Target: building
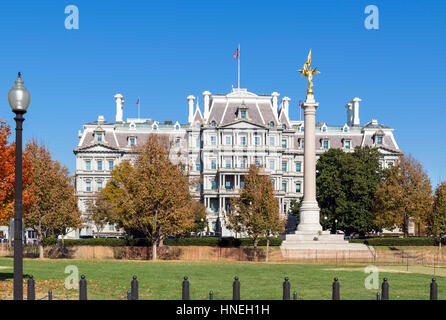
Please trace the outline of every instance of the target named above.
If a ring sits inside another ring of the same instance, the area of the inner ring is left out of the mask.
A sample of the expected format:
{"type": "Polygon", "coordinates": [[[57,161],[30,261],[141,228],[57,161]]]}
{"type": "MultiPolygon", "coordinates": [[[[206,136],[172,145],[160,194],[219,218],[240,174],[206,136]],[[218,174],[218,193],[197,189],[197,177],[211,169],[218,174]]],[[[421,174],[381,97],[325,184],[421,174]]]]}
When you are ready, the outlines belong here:
{"type": "MultiPolygon", "coordinates": [[[[191,179],[199,181],[191,193],[194,198],[202,201],[207,209],[207,219],[210,231],[223,236],[232,235],[224,226],[224,214],[229,208],[229,199],[237,194],[239,189],[243,187],[245,175],[251,163],[261,167],[271,175],[273,185],[279,200],[280,212],[285,215],[290,207],[290,202],[301,197],[303,193],[304,122],[289,119],[290,98],[285,97],[279,102],[279,93],[275,92],[269,95],[258,95],[243,89],[234,89],[228,94],[212,94],[208,91],[203,92],[203,112],[200,108],[194,96],[187,96],[188,122],[184,124],[168,121],[162,123],[149,119],[129,119],[123,121],[124,97],[119,94],[114,96],[116,103],[116,118],[114,122],[107,122],[102,115],[95,121],[83,125],[83,131],[79,131],[79,142],[74,151],[76,158],[76,191],[79,198],[79,207],[84,213],[88,201],[103,187],[110,178],[110,172],[120,161],[132,158],[132,147],[144,142],[150,134],[167,135],[172,142],[171,161],[180,161],[188,166],[191,179]]],[[[401,153],[393,135],[393,128],[381,124],[376,120],[371,120],[364,125],[360,125],[359,112],[360,98],[354,98],[346,107],[347,120],[345,124],[335,126],[320,122],[316,124],[316,157],[330,148],[341,148],[349,153],[357,146],[373,146],[378,148],[383,155],[381,163],[383,167],[393,165],[401,153]]],[[[112,224],[99,232],[106,236],[119,234],[112,224]]],[[[76,232],[75,236],[93,235],[94,227],[90,226],[76,232]]]]}

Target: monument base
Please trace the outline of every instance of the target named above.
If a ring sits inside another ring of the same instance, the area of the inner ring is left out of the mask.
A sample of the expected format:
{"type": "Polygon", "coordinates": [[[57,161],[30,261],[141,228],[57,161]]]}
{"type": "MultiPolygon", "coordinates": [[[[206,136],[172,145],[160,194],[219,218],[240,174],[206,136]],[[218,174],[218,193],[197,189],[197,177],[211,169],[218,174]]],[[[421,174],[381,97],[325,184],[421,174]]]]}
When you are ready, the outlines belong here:
{"type": "Polygon", "coordinates": [[[373,247],[368,247],[367,245],[359,243],[350,243],[344,239],[344,234],[332,234],[328,231],[325,231],[317,233],[305,231],[297,231],[293,234],[287,234],[285,240],[280,247],[282,254],[285,258],[296,258],[309,257],[309,253],[313,252],[315,256],[333,257],[339,253],[337,252],[348,252],[357,257],[373,257],[375,253],[373,247]]]}

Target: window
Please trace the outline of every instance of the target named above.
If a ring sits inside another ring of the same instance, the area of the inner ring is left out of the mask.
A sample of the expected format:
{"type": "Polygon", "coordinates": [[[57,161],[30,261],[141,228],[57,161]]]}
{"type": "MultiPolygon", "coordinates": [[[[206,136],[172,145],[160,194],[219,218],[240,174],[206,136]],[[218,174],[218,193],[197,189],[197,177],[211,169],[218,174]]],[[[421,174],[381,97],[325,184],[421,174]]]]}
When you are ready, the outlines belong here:
{"type": "Polygon", "coordinates": [[[255,144],[257,147],[260,143],[260,137],[257,137],[256,135],[255,140],[255,144]]]}
{"type": "Polygon", "coordinates": [[[327,128],[328,127],[324,126],[322,127],[321,128],[322,133],[323,132],[327,132],[327,128]]]}
{"type": "Polygon", "coordinates": [[[180,138],[176,138],[175,141],[175,145],[177,148],[180,147],[180,138]]]}
{"type": "Polygon", "coordinates": [[[349,150],[351,146],[351,141],[349,140],[345,140],[344,143],[344,148],[347,150],[349,150]]]}
{"type": "Polygon", "coordinates": [[[275,137],[270,137],[269,140],[269,144],[270,146],[274,146],[275,143],[274,138],[275,137]]]}
{"type": "Polygon", "coordinates": [[[231,143],[231,137],[229,136],[224,137],[226,138],[226,145],[230,145],[231,143]]]}
{"type": "Polygon", "coordinates": [[[216,122],[214,121],[212,121],[211,124],[212,127],[215,127],[216,126],[216,122]]]}
{"type": "Polygon", "coordinates": [[[231,161],[230,160],[226,160],[226,168],[231,168],[231,161]]]}
{"type": "Polygon", "coordinates": [[[286,192],[286,182],[282,182],[282,189],[280,189],[284,192],[286,192]]]}
{"type": "Polygon", "coordinates": [[[304,126],[301,126],[300,129],[301,132],[304,132],[304,126]]]}
{"type": "Polygon", "coordinates": [[[98,181],[97,184],[97,191],[100,191],[102,188],[102,181],[98,181]]]}
{"type": "Polygon", "coordinates": [[[257,158],[255,161],[256,168],[259,168],[260,164],[260,162],[257,158]]]}
{"type": "Polygon", "coordinates": [[[231,185],[230,181],[226,181],[225,184],[225,189],[227,190],[231,189],[231,185]]]}
{"type": "Polygon", "coordinates": [[[245,186],[245,182],[243,179],[241,182],[240,180],[240,186],[242,190],[245,186]]]}
{"type": "Polygon", "coordinates": [[[98,160],[97,163],[97,169],[98,171],[102,171],[103,170],[102,161],[103,160],[98,160]]]}
{"type": "Polygon", "coordinates": [[[89,192],[91,191],[91,181],[86,181],[86,191],[89,192]]]}
{"type": "Polygon", "coordinates": [[[282,139],[282,148],[287,148],[287,140],[286,139],[282,139]]]}
{"type": "Polygon", "coordinates": [[[157,130],[158,128],[159,127],[155,124],[154,126],[153,124],[153,130],[157,130]]]}
{"type": "Polygon", "coordinates": [[[301,183],[299,182],[297,183],[296,184],[296,193],[301,193],[301,183]]]}
{"type": "Polygon", "coordinates": [[[211,160],[211,168],[212,170],[216,170],[216,160],[211,160]]]}
{"type": "Polygon", "coordinates": [[[283,124],[282,127],[282,129],[286,129],[286,124],[283,124]]]}
{"type": "Polygon", "coordinates": [[[378,145],[382,145],[383,139],[383,137],[381,136],[377,136],[377,143],[378,145]]]}
{"type": "Polygon", "coordinates": [[[272,179],[272,185],[274,191],[275,189],[275,181],[276,180],[272,179]]]}
{"type": "Polygon", "coordinates": [[[304,139],[301,139],[300,141],[300,145],[301,149],[304,149],[304,139]]]}
{"type": "Polygon", "coordinates": [[[136,143],[136,138],[134,137],[130,137],[129,140],[129,144],[130,146],[134,146],[136,143]]]}
{"type": "Polygon", "coordinates": [[[216,137],[215,136],[211,136],[211,145],[216,145],[216,137]]]}
{"type": "Polygon", "coordinates": [[[103,137],[102,133],[98,133],[96,134],[97,140],[97,142],[102,142],[103,141],[103,137]]]}
{"type": "Polygon", "coordinates": [[[201,166],[200,162],[196,162],[196,171],[200,171],[201,170],[201,166]]]}
{"type": "Polygon", "coordinates": [[[274,166],[275,168],[274,162],[275,164],[274,160],[270,160],[269,163],[269,168],[270,170],[274,170],[275,169],[274,166]]]}
{"type": "Polygon", "coordinates": [[[200,192],[201,190],[201,184],[202,183],[198,182],[196,187],[196,191],[200,192]]]}
{"type": "Polygon", "coordinates": [[[89,171],[91,170],[91,160],[86,160],[85,162],[86,166],[86,170],[89,171]]]}
{"type": "Polygon", "coordinates": [[[285,172],[287,171],[287,162],[283,161],[282,164],[282,171],[285,172]]]}
{"type": "Polygon", "coordinates": [[[389,162],[387,165],[387,166],[389,169],[392,168],[393,164],[393,162],[389,162]]]}
{"type": "Polygon", "coordinates": [[[272,120],[270,123],[270,127],[273,128],[274,128],[274,123],[272,120]]]}
{"type": "Polygon", "coordinates": [[[109,231],[114,231],[114,225],[113,224],[109,224],[109,231]]]}
{"type": "Polygon", "coordinates": [[[240,167],[243,169],[245,169],[246,165],[246,160],[244,159],[242,159],[240,163],[240,167]]]}
{"type": "Polygon", "coordinates": [[[323,149],[327,149],[329,148],[328,144],[329,146],[328,141],[329,140],[323,140],[323,149]]]}
{"type": "Polygon", "coordinates": [[[241,110],[240,114],[240,118],[242,119],[246,119],[246,110],[241,110]]]}
{"type": "Polygon", "coordinates": [[[242,136],[241,138],[240,136],[240,145],[244,145],[242,146],[246,145],[246,137],[242,136]]]}
{"type": "Polygon", "coordinates": [[[108,163],[108,167],[109,171],[112,171],[114,167],[114,163],[113,160],[109,160],[108,163]]]}
{"type": "Polygon", "coordinates": [[[346,133],[350,130],[349,129],[348,126],[344,126],[343,128],[343,132],[346,133]]]}
{"type": "MultiPolygon", "coordinates": [[[[212,190],[216,190],[217,188],[217,184],[215,180],[211,181],[211,188],[212,190]]],[[[211,202],[211,206],[212,208],[212,204],[211,202]]]]}
{"type": "Polygon", "coordinates": [[[296,172],[301,172],[301,162],[297,162],[296,165],[296,172]]]}
{"type": "Polygon", "coordinates": [[[197,138],[196,141],[196,147],[200,148],[199,147],[201,146],[201,142],[200,138],[197,138]]]}

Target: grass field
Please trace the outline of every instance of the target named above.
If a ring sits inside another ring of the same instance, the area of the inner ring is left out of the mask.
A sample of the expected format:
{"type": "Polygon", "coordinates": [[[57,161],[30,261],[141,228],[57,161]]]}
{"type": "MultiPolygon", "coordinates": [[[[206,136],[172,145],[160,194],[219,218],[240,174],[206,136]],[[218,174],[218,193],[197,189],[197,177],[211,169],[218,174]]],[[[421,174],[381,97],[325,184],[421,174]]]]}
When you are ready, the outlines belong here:
{"type": "MultiPolygon", "coordinates": [[[[189,276],[191,299],[207,299],[209,290],[214,290],[214,299],[232,299],[232,281],[236,275],[240,277],[242,299],[282,299],[282,284],[285,276],[290,277],[291,291],[297,291],[299,298],[304,300],[321,299],[331,299],[331,284],[335,276],[339,278],[341,290],[341,299],[353,299],[370,300],[375,299],[377,290],[369,290],[364,287],[364,280],[369,275],[364,273],[364,266],[353,265],[349,266],[291,264],[240,262],[195,262],[173,261],[153,262],[145,261],[97,260],[54,260],[24,259],[24,275],[32,274],[36,281],[36,299],[45,298],[48,289],[52,289],[55,298],[64,299],[78,299],[78,291],[64,289],[65,268],[70,265],[78,266],[79,274],[85,274],[88,281],[88,299],[126,299],[126,293],[130,288],[130,283],[133,275],[137,275],[139,282],[139,299],[181,299],[181,283],[185,275],[189,276]]],[[[408,273],[405,266],[380,266],[379,283],[387,276],[390,286],[390,299],[429,299],[429,285],[434,272],[433,268],[420,266],[410,266],[408,273]]],[[[0,299],[12,299],[13,262],[12,258],[0,258],[0,299]]],[[[446,269],[437,267],[435,271],[439,290],[439,299],[446,299],[446,269]]]]}

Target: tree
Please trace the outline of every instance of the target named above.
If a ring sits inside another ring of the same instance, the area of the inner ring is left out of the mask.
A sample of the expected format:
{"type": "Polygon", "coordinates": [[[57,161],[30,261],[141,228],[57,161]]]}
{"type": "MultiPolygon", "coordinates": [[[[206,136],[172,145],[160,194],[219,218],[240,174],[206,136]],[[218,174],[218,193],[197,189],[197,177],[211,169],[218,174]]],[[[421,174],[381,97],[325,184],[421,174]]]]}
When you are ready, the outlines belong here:
{"type": "Polygon", "coordinates": [[[204,231],[207,225],[206,214],[206,209],[204,205],[199,201],[192,200],[192,207],[194,215],[194,225],[192,231],[197,234],[204,231]]]}
{"type": "Polygon", "coordinates": [[[285,219],[280,218],[278,200],[275,196],[270,177],[265,174],[260,174],[260,170],[255,165],[251,165],[248,173],[245,177],[245,186],[239,192],[239,196],[231,199],[231,208],[227,214],[227,225],[229,229],[239,233],[244,232],[253,239],[254,253],[254,259],[257,259],[257,251],[258,239],[263,236],[267,238],[267,250],[266,261],[268,261],[268,253],[270,237],[276,234],[284,231],[285,219]]]}
{"type": "Polygon", "coordinates": [[[342,230],[347,234],[354,233],[364,234],[375,230],[373,207],[375,200],[375,191],[385,174],[380,165],[381,154],[376,148],[364,147],[362,148],[357,148],[351,153],[347,153],[340,149],[331,149],[320,156],[316,166],[317,172],[316,176],[317,198],[321,210],[320,221],[323,226],[327,224],[334,227],[335,220],[338,220],[337,227],[342,230]]]}
{"type": "MultiPolygon", "coordinates": [[[[15,143],[8,143],[8,140],[11,134],[10,128],[6,123],[6,121],[0,121],[0,202],[0,225],[9,225],[10,221],[10,218],[14,216],[14,194],[15,172],[15,143]]],[[[32,201],[31,193],[29,189],[32,173],[32,167],[31,167],[28,154],[25,152],[22,157],[23,175],[22,185],[23,189],[22,199],[24,214],[32,201]]]]}
{"type": "Polygon", "coordinates": [[[124,161],[113,170],[111,179],[104,188],[107,201],[112,204],[109,220],[128,232],[135,231],[150,240],[152,244],[152,259],[157,259],[157,248],[166,236],[182,234],[193,229],[195,217],[194,204],[190,194],[189,179],[181,164],[174,164],[169,161],[170,144],[166,138],[156,135],[150,135],[147,140],[137,151],[134,163],[124,161]]]}
{"type": "Polygon", "coordinates": [[[427,229],[429,234],[436,237],[441,239],[442,235],[446,234],[446,182],[442,182],[436,187],[433,203],[432,209],[429,213],[427,220],[427,229]]]}
{"type": "MultiPolygon", "coordinates": [[[[107,225],[110,216],[112,216],[113,205],[109,202],[108,202],[106,198],[107,196],[103,188],[95,197],[94,199],[87,201],[86,206],[86,211],[82,220],[86,223],[90,223],[94,225],[98,231],[103,228],[106,223],[107,225]]],[[[97,235],[99,237],[99,231],[97,235]]]]}
{"type": "Polygon", "coordinates": [[[65,234],[81,226],[81,214],[77,205],[77,198],[67,168],[63,166],[57,161],[51,159],[50,153],[43,145],[39,145],[35,140],[26,145],[26,151],[29,155],[33,171],[30,189],[32,193],[33,201],[29,208],[25,217],[25,221],[27,225],[33,227],[38,236],[40,258],[43,258],[43,241],[47,236],[61,234],[63,243],[65,234]]]}
{"type": "Polygon", "coordinates": [[[402,228],[405,238],[409,235],[408,231],[410,218],[417,224],[423,224],[427,222],[427,217],[431,206],[432,196],[432,189],[429,177],[423,170],[422,166],[416,159],[411,156],[401,156],[397,164],[390,169],[388,176],[379,186],[375,194],[376,199],[374,208],[375,212],[376,224],[381,228],[393,228],[397,226],[402,228]]]}

